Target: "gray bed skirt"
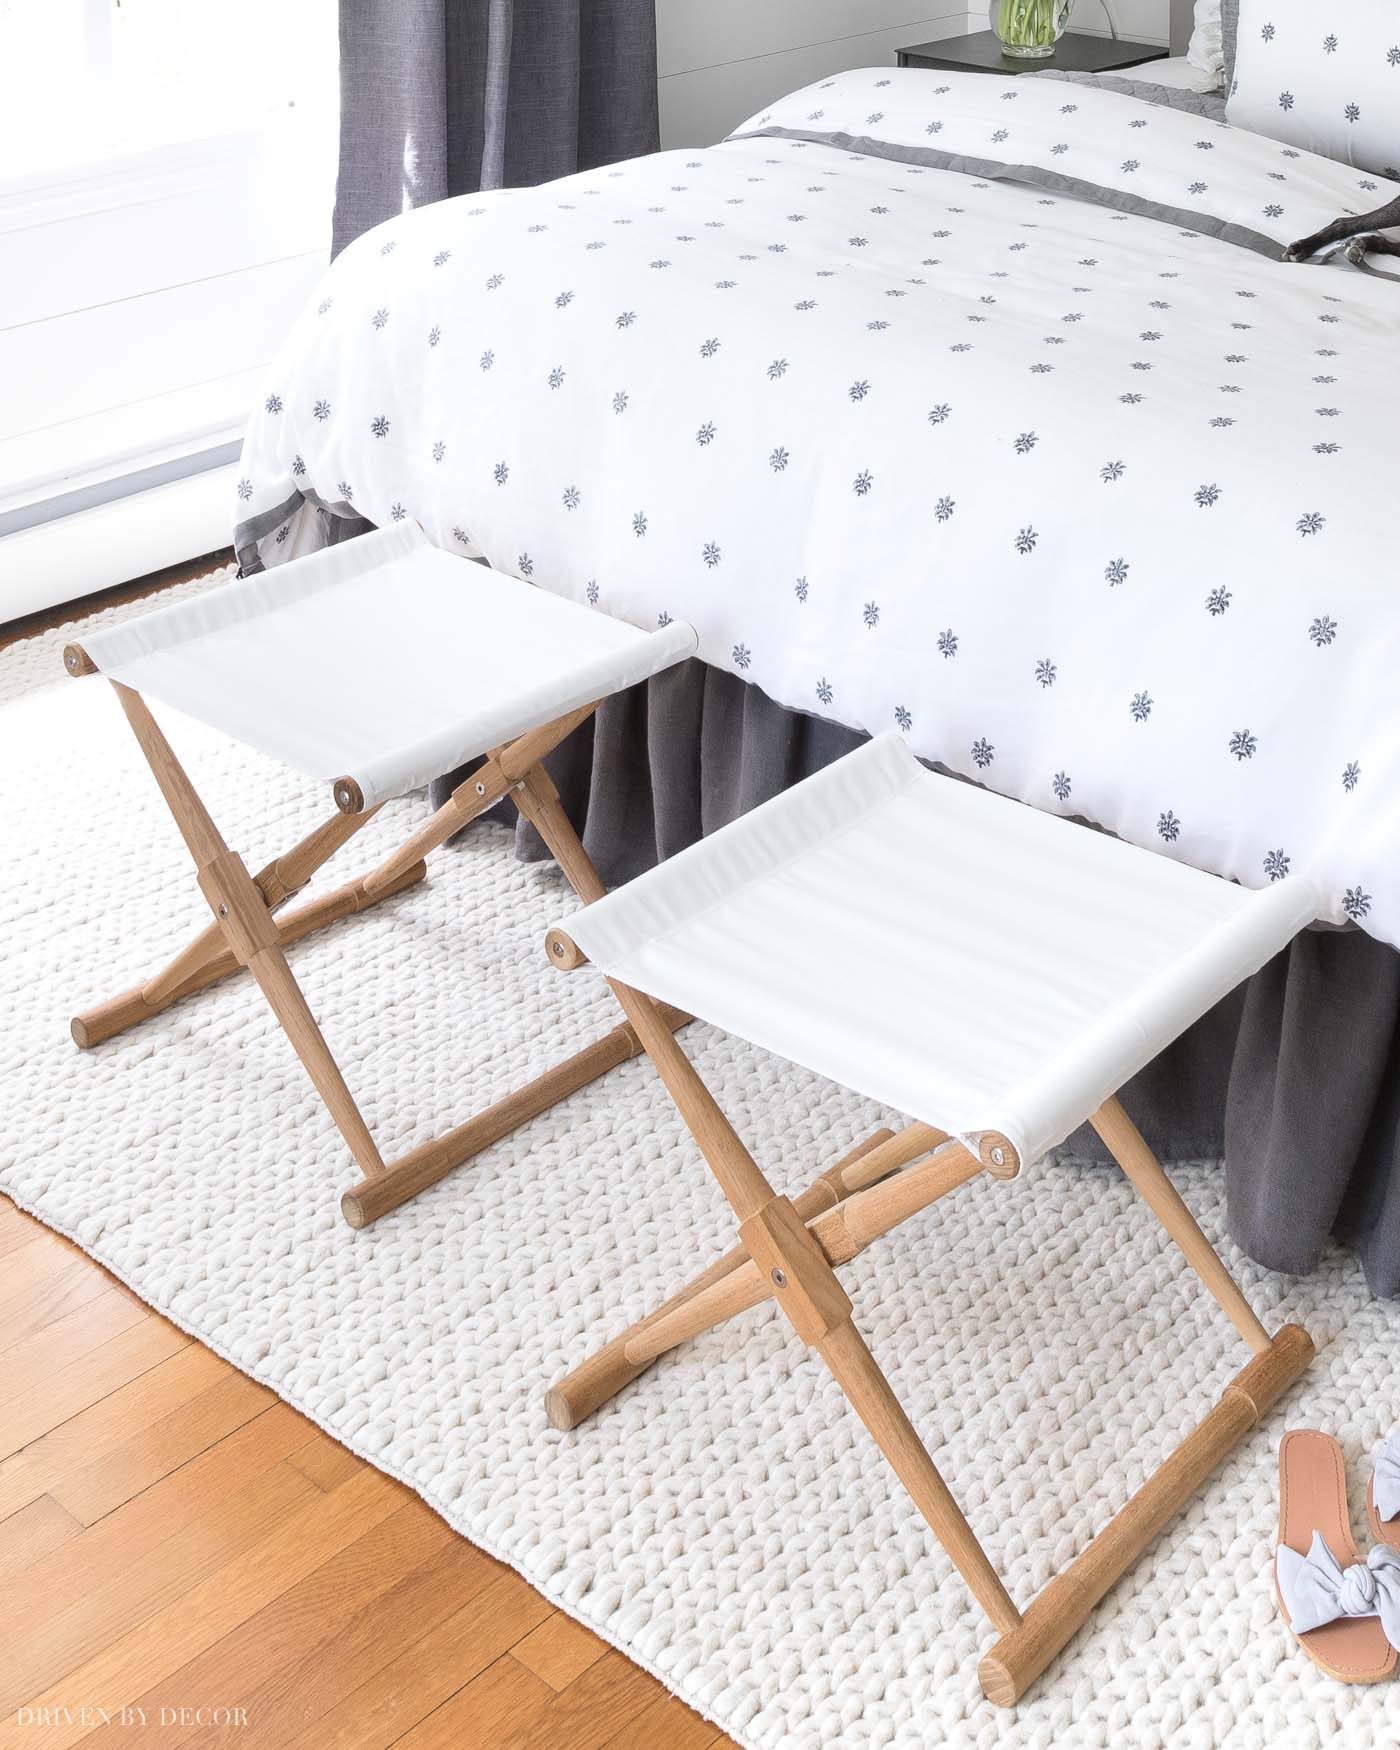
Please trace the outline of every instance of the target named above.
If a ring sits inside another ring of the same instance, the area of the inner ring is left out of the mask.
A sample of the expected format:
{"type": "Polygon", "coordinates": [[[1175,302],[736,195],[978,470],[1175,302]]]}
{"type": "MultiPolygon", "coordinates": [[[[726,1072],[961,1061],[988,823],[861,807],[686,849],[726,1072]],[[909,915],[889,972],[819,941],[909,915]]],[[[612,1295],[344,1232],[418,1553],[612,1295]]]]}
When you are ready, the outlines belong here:
{"type": "MultiPolygon", "coordinates": [[[[1248,1255],[1267,1267],[1299,1275],[1313,1270],[1329,1237],[1356,1250],[1375,1295],[1400,1295],[1400,954],[1360,932],[1320,930],[1305,933],[1130,1083],[1123,1102],[1154,1148],[1167,1159],[1225,1157],[1230,1234],[1248,1255]]],[[[606,883],[615,885],[677,851],[859,745],[864,735],[781,707],[736,676],[691,662],[611,700],[550,759],[564,802],[606,883]]],[[[1066,1145],[1066,1156],[1108,1164],[1105,1153],[1087,1126],[1066,1145]]],[[[519,854],[534,861],[547,855],[530,828],[517,825],[519,854]]]]}

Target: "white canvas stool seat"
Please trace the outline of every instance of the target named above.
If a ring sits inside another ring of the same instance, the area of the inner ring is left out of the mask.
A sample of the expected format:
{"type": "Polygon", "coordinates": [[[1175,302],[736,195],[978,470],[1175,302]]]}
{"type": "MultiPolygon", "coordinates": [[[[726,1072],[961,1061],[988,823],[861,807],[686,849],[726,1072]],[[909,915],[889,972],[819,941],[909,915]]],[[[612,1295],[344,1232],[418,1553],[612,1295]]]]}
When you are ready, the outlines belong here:
{"type": "Polygon", "coordinates": [[[163,702],[321,781],[354,783],[363,808],[402,795],[533,729],[641,681],[695,652],[695,633],[680,621],[649,632],[433,547],[415,523],[406,521],[86,636],[83,649],[104,675],[163,702]]]}
{"type": "Polygon", "coordinates": [[[696,635],[682,622],[647,632],[433,547],[415,524],[404,522],[100,631],[64,651],[72,675],[101,672],[110,680],[191,853],[214,921],[152,980],[73,1019],[75,1043],[92,1047],[246,965],[260,984],[365,1175],[341,1202],[351,1225],[363,1226],[641,1048],[625,1025],[466,1123],[390,1165],[383,1161],[284,959],[285,946],[316,929],[411,886],[425,874],[424,856],[507,794],[538,829],[582,898],[597,899],[604,889],[561,808],[541,760],[604,699],[693,654],[696,635]],[[332,786],[337,816],[252,877],[228,848],[149,709],[146,694],[332,786]],[[272,915],[386,802],[480,757],[482,764],[402,847],[368,875],[290,913],[272,915]]]}
{"type": "Polygon", "coordinates": [[[1045,1667],[1156,1533],[1309,1362],[1313,1344],[1296,1325],[1269,1337],[1116,1099],[1121,1085],[1319,914],[1317,892],[1300,876],[1254,892],[925,769],[895,735],[883,736],[581,912],[549,936],[550,957],[567,969],[591,959],[607,977],[736,1213],[740,1244],[654,1313],[608,1343],[550,1391],[546,1407],[555,1426],[571,1429],[676,1344],[770,1297],[826,1362],[1001,1636],[979,1668],[986,1695],[1009,1705],[1045,1667]],[[1088,1119],[1255,1355],[1203,1421],[1089,1546],[1022,1612],[1012,1600],[852,1323],[852,1305],[834,1272],[882,1234],[981,1173],[1009,1180],[1088,1119]],[[905,1131],[877,1134],[793,1199],[776,1194],[672,1037],[659,998],[913,1117],[905,1131]]]}
{"type": "Polygon", "coordinates": [[[580,913],[568,927],[576,946],[609,975],[682,1007],[783,1057],[965,1140],[996,1131],[1029,1163],[1062,1141],[1120,1086],[1318,914],[1319,898],[1301,876],[1254,892],[964,783],[930,775],[895,734],[884,735],[580,913]]]}

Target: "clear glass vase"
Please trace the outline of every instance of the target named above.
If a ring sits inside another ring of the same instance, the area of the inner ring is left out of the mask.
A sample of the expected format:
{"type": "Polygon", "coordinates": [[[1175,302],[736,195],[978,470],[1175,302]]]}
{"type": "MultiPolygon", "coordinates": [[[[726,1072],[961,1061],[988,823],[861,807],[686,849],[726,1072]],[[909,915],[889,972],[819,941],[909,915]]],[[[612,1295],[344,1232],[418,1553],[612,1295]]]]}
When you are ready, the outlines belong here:
{"type": "Polygon", "coordinates": [[[1016,58],[1042,59],[1051,57],[1066,26],[1073,0],[990,0],[990,26],[1001,42],[1004,54],[1016,58]]]}

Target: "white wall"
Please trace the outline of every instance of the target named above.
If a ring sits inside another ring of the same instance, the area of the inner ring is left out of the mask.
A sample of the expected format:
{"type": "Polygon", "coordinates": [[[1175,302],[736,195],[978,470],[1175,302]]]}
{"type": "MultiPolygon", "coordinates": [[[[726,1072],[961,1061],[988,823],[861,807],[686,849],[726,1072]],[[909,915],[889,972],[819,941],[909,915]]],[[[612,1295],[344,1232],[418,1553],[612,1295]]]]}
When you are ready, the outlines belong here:
{"type": "MultiPolygon", "coordinates": [[[[954,0],[657,0],[658,44],[663,148],[710,144],[780,95],[842,69],[893,62],[898,47],[987,28],[988,4],[954,0]]],[[[1112,0],[1122,37],[1167,46],[1171,0],[1112,0]]],[[[1076,0],[1070,28],[1107,36],[1110,30],[1100,0],[1076,0]]]]}
{"type": "Polygon", "coordinates": [[[896,48],[966,32],[985,25],[985,12],[970,15],[965,0],[657,0],[662,145],[668,148],[712,143],[778,96],[841,70],[870,65],[894,65],[896,48]]]}

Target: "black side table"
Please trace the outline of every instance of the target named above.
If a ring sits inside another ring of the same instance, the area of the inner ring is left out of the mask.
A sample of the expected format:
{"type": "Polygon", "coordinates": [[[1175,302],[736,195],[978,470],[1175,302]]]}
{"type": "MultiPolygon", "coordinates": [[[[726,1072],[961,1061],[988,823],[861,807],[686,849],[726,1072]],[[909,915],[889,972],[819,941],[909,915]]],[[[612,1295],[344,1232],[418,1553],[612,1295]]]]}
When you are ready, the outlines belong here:
{"type": "Polygon", "coordinates": [[[1121,70],[1167,56],[1169,50],[1158,45],[1096,36],[1076,32],[1063,35],[1052,56],[1035,59],[1005,55],[994,31],[986,30],[898,49],[898,66],[970,72],[1017,74],[1053,70],[1099,73],[1121,70]]]}

